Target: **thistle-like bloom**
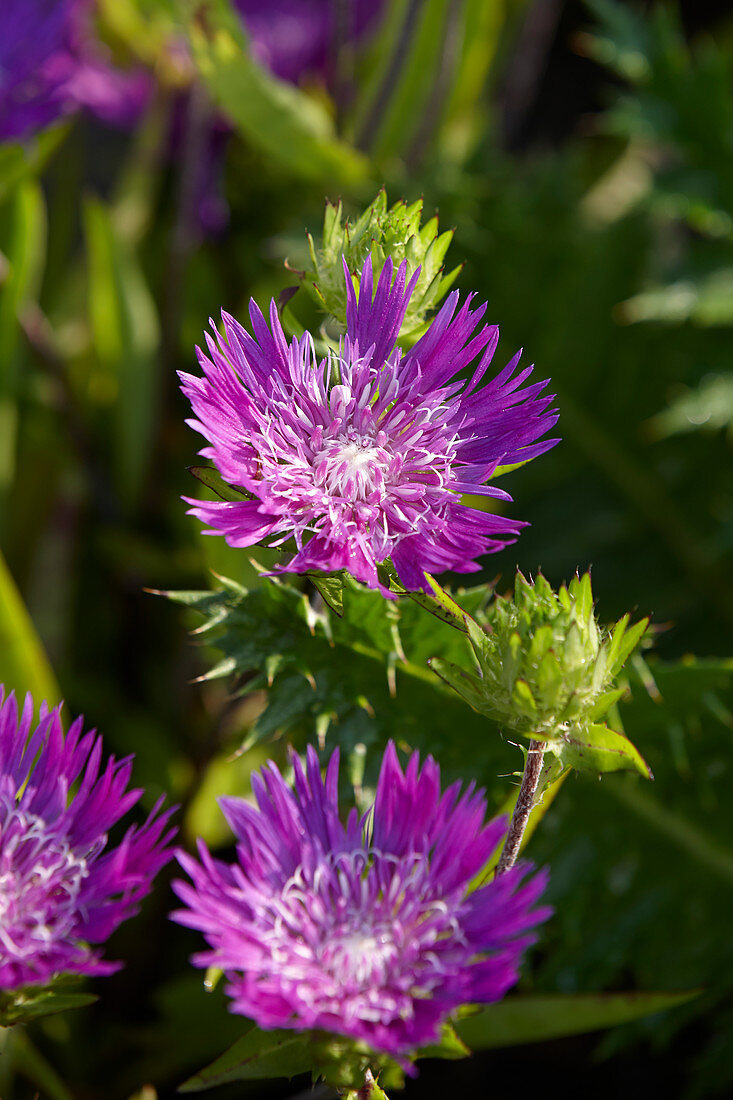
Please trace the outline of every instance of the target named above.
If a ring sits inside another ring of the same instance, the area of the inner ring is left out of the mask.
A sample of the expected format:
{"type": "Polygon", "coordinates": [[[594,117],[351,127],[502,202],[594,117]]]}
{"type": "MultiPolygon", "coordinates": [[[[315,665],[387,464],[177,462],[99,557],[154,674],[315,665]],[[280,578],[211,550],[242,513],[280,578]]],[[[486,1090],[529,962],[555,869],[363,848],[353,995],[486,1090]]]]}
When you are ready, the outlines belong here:
{"type": "Polygon", "coordinates": [[[506,825],[501,818],[484,825],[486,805],[481,792],[455,784],[441,794],[439,767],[429,756],[421,768],[416,752],[403,773],[391,742],[384,756],[372,811],[361,820],[353,808],[344,827],[338,816],[338,753],[332,756],[323,782],[315,751],[309,747],[306,770],[294,757],[295,790],[291,792],[273,762],[251,779],[258,809],[238,798],[221,798],[220,804],[237,840],[237,862],[232,865],[213,859],[200,841],[200,862],[182,853],[178,859],[194,883],[176,882],[174,888],[186,907],[174,913],[174,920],[203,932],[210,949],[192,958],[196,966],[221,968],[226,975],[233,1011],[248,1016],[263,1028],[321,1029],[367,1043],[373,1049],[400,1057],[436,1039],[445,1017],[462,1004],[495,1002],[516,982],[521,955],[535,937],[529,931],[551,912],[534,906],[546,883],[544,872],[527,879],[527,864],[469,893],[467,888],[500,842],[506,825]]]}
{"type": "Polygon", "coordinates": [[[91,31],[92,0],[4,0],[2,7],[2,30],[0,34],[0,140],[24,139],[51,122],[80,108],[88,108],[105,121],[123,125],[136,119],[149,93],[150,80],[143,72],[122,72],[106,62],[103,48],[91,31]]]}
{"type": "Polygon", "coordinates": [[[540,381],[523,387],[532,367],[516,372],[520,354],[480,389],[500,336],[496,326],[477,327],[486,306],[472,309],[470,296],[458,310],[458,292],[451,293],[423,337],[404,355],[395,345],[420,269],[406,286],[406,264],[401,265],[393,282],[393,264],[386,261],[374,293],[370,258],[361,275],[358,297],[347,271],[347,328],[339,350],[318,362],[310,334],[288,345],[273,301],[269,327],[253,301],[250,306],[254,338],[231,316],[223,312],[225,336],[206,337],[211,359],[197,349],[204,378],[182,374],[183,391],[190,399],[196,419],[188,422],[211,443],[199,453],[212,460],[225,480],[251,498],[232,502],[194,502],[191,511],[236,548],[266,540],[273,546],[294,537],[295,553],[282,569],[293,572],[346,570],[371,587],[381,587],[376,566],[390,559],[406,589],[425,587],[425,573],[477,571],[477,557],[500,549],[516,538],[524,523],[464,505],[462,494],[481,494],[510,501],[507,492],[485,484],[499,466],[525,462],[550,448],[557,440],[539,440],[558,419],[540,381]],[[478,358],[472,377],[464,381],[460,373],[478,358]]]}
{"type": "Polygon", "coordinates": [[[82,720],[78,718],[64,736],[58,708],[49,712],[43,704],[39,724],[32,733],[33,702],[29,694],[20,717],[14,694],[5,699],[0,686],[0,990],[12,990],[28,984],[45,984],[59,974],[110,974],[122,964],[102,960],[102,950],[91,945],[102,945],[119,924],[137,912],[139,902],[150,890],[154,876],[171,855],[167,846],[175,831],[167,828],[171,810],[161,813],[159,802],[141,827],[130,826],[118,846],[109,845],[107,833],[138,800],[143,791],[127,789],[131,773],[131,757],[117,762],[112,756],[102,769],[102,741],[92,732],[83,733],[82,720]]]}

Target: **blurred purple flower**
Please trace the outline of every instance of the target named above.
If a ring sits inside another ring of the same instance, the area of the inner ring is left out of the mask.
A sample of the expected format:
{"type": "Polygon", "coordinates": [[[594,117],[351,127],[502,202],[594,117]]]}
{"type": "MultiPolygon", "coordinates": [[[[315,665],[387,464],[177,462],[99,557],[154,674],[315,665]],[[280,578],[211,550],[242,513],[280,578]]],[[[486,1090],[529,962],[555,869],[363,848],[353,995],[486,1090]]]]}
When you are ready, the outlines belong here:
{"type": "Polygon", "coordinates": [[[483,794],[471,785],[462,795],[458,782],[441,794],[439,766],[429,756],[420,770],[419,754],[413,754],[403,774],[392,742],[383,758],[373,810],[361,819],[353,808],[344,827],[338,816],[338,752],[333,753],[323,782],[315,750],[308,748],[306,771],[294,756],[295,790],[291,792],[273,762],[251,779],[258,808],[239,798],[223,797],[219,803],[237,839],[237,862],[230,865],[214,859],[199,841],[200,862],[182,852],[178,858],[194,885],[178,880],[173,887],[186,907],[172,914],[176,922],[202,931],[210,949],[193,957],[196,966],[222,968],[227,979],[232,1011],[248,1016],[263,1028],[322,1029],[363,1041],[375,1049],[399,1057],[437,1039],[443,1020],[462,1004],[496,1002],[517,980],[522,953],[537,938],[528,932],[551,914],[550,908],[533,908],[547,883],[544,871],[528,879],[528,863],[471,892],[467,890],[501,840],[506,827],[503,818],[484,824],[486,806],[483,794]]]}
{"type": "Polygon", "coordinates": [[[5,0],[2,11],[2,32],[0,36],[0,140],[24,139],[51,122],[80,108],[88,108],[105,121],[123,125],[134,123],[149,96],[151,78],[140,70],[126,73],[107,64],[102,45],[95,39],[91,25],[93,0],[5,0]]]}
{"type": "Polygon", "coordinates": [[[336,53],[341,45],[359,39],[372,28],[381,15],[386,0],[234,0],[251,40],[252,55],[279,78],[296,84],[302,77],[315,74],[328,77],[336,53]]]}
{"type": "Polygon", "coordinates": [[[131,773],[131,757],[118,762],[112,756],[100,773],[102,741],[94,732],[82,733],[82,719],[77,719],[64,736],[58,708],[50,712],[43,703],[38,727],[31,733],[33,702],[28,694],[20,718],[14,694],[6,698],[0,685],[0,990],[11,990],[29,984],[45,984],[59,974],[110,974],[122,964],[103,961],[100,951],[89,945],[104,943],[119,924],[137,912],[139,901],[150,892],[153,877],[172,855],[166,846],[176,831],[167,827],[172,810],[160,813],[160,801],[141,827],[130,826],[118,846],[108,846],[107,833],[136,803],[143,791],[127,789],[131,773]]]}
{"type": "Polygon", "coordinates": [[[358,298],[347,272],[347,329],[339,351],[317,362],[310,334],[287,344],[273,301],[270,312],[271,331],[254,302],[249,306],[254,338],[232,317],[223,312],[225,336],[206,337],[211,359],[197,349],[204,378],[182,374],[183,389],[197,418],[188,422],[211,443],[200,452],[214,463],[224,479],[251,498],[235,502],[190,500],[193,513],[236,548],[267,540],[270,546],[294,538],[296,552],[282,570],[291,572],[347,570],[362,583],[382,588],[376,566],[390,559],[405,587],[412,590],[426,586],[425,572],[476,571],[478,556],[498,550],[516,538],[524,523],[462,504],[461,494],[480,494],[510,501],[508,493],[485,484],[498,466],[521,463],[548,450],[557,440],[539,440],[558,419],[540,381],[521,388],[532,368],[516,372],[520,354],[482,388],[477,388],[493,357],[499,334],[497,326],[483,326],[473,335],[486,307],[471,309],[471,295],[457,312],[459,294],[453,291],[422,338],[404,355],[395,345],[417,275],[406,285],[406,265],[400,267],[394,280],[391,260],[385,264],[373,296],[371,260],[366,260],[358,298]],[[481,355],[470,381],[455,377],[481,355]]]}

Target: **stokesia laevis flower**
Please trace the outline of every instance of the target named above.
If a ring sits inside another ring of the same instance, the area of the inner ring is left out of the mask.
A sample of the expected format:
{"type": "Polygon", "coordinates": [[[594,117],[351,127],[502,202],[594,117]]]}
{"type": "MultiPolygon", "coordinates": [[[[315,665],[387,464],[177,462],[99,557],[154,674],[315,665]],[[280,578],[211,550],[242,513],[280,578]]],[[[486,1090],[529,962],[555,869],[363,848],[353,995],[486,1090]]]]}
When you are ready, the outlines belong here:
{"type": "Polygon", "coordinates": [[[82,719],[77,719],[64,736],[58,708],[50,711],[42,705],[39,724],[32,733],[33,701],[28,694],[20,717],[14,694],[6,698],[0,685],[0,990],[13,990],[29,984],[44,984],[61,974],[111,974],[122,964],[103,960],[99,947],[121,923],[137,911],[139,901],[149,893],[154,876],[171,855],[168,845],[175,831],[168,828],[171,810],[161,813],[159,801],[141,827],[130,826],[118,846],[109,845],[107,833],[138,800],[143,791],[127,789],[132,769],[131,757],[117,762],[112,756],[102,769],[102,740],[92,732],[83,733],[82,719]]]}
{"type": "Polygon", "coordinates": [[[51,122],[80,108],[88,108],[105,121],[125,125],[135,120],[148,96],[151,80],[142,70],[127,73],[107,63],[102,45],[92,30],[93,0],[3,0],[0,39],[0,140],[24,139],[51,122]]]}
{"type": "Polygon", "coordinates": [[[177,857],[194,884],[178,881],[173,886],[186,907],[173,914],[175,921],[202,931],[210,948],[193,958],[195,965],[223,969],[234,1011],[249,1017],[263,1028],[319,1029],[349,1037],[398,1058],[436,1039],[445,1017],[462,1004],[496,1002],[516,982],[522,954],[535,937],[529,931],[550,914],[550,909],[534,907],[547,882],[544,872],[529,878],[527,863],[469,893],[467,888],[500,842],[506,827],[503,818],[484,824],[486,805],[482,792],[455,784],[441,794],[439,767],[429,756],[420,770],[418,753],[413,754],[403,774],[392,742],[384,754],[372,812],[360,819],[353,808],[344,826],[338,816],[338,752],[333,753],[323,781],[315,751],[309,747],[306,768],[294,756],[295,790],[289,789],[273,762],[251,778],[258,809],[239,798],[225,797],[219,802],[237,840],[237,862],[231,865],[212,858],[202,841],[199,845],[200,862],[184,853],[177,857]]]}
{"type": "Polygon", "coordinates": [[[252,499],[212,502],[190,501],[193,513],[236,548],[266,540],[273,546],[294,538],[295,554],[280,568],[291,572],[347,570],[361,582],[381,588],[377,565],[390,559],[404,587],[413,590],[426,586],[425,573],[477,571],[477,557],[513,542],[524,523],[462,504],[461,494],[481,494],[510,501],[507,493],[486,483],[498,466],[522,463],[549,449],[557,440],[539,440],[558,419],[541,381],[523,387],[532,367],[516,372],[520,354],[480,389],[500,336],[496,325],[477,328],[486,307],[471,308],[471,295],[458,310],[459,293],[451,293],[425,334],[404,355],[395,344],[420,269],[406,285],[406,263],[400,266],[394,279],[392,261],[386,261],[374,292],[370,258],[362,270],[358,297],[347,271],[347,327],[339,350],[318,361],[310,334],[287,343],[273,301],[269,328],[254,302],[249,305],[254,337],[232,317],[223,312],[224,335],[206,336],[210,358],[197,349],[204,377],[180,376],[196,418],[188,422],[210,442],[200,453],[214,462],[223,478],[252,499]],[[477,358],[478,362],[468,382],[459,376],[477,358]]]}

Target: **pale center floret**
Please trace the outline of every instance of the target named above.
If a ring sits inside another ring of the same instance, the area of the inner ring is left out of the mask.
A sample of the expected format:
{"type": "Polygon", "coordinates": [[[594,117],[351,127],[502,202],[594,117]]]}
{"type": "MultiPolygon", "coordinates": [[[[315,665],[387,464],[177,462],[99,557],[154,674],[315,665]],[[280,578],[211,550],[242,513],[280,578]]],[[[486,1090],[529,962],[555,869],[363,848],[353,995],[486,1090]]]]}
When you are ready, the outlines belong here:
{"type": "Polygon", "coordinates": [[[322,946],[320,960],[325,969],[340,983],[350,983],[362,988],[369,988],[374,982],[381,983],[388,979],[391,966],[396,961],[397,949],[390,933],[362,927],[335,932],[322,946]]]}
{"type": "Polygon", "coordinates": [[[0,962],[36,953],[40,947],[64,938],[72,932],[78,911],[78,899],[83,882],[89,872],[87,861],[74,852],[67,840],[50,832],[45,821],[36,815],[14,810],[0,827],[0,962]]]}
{"type": "Polygon", "coordinates": [[[355,501],[366,501],[375,491],[379,492],[384,488],[385,480],[393,463],[392,456],[372,437],[351,431],[344,437],[328,440],[313,460],[316,481],[329,496],[355,501]]]}

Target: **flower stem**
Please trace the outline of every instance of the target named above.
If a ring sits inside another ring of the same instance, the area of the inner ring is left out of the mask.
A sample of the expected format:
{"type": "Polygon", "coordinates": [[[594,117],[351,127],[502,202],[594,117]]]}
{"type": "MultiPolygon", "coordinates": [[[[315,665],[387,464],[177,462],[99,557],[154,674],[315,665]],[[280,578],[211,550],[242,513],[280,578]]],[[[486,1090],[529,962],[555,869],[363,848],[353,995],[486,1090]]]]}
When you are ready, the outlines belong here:
{"type": "Polygon", "coordinates": [[[545,749],[544,741],[532,740],[529,745],[525,766],[517,799],[505,841],[496,870],[496,877],[511,869],[516,861],[529,817],[535,803],[535,797],[542,768],[545,749]]]}

